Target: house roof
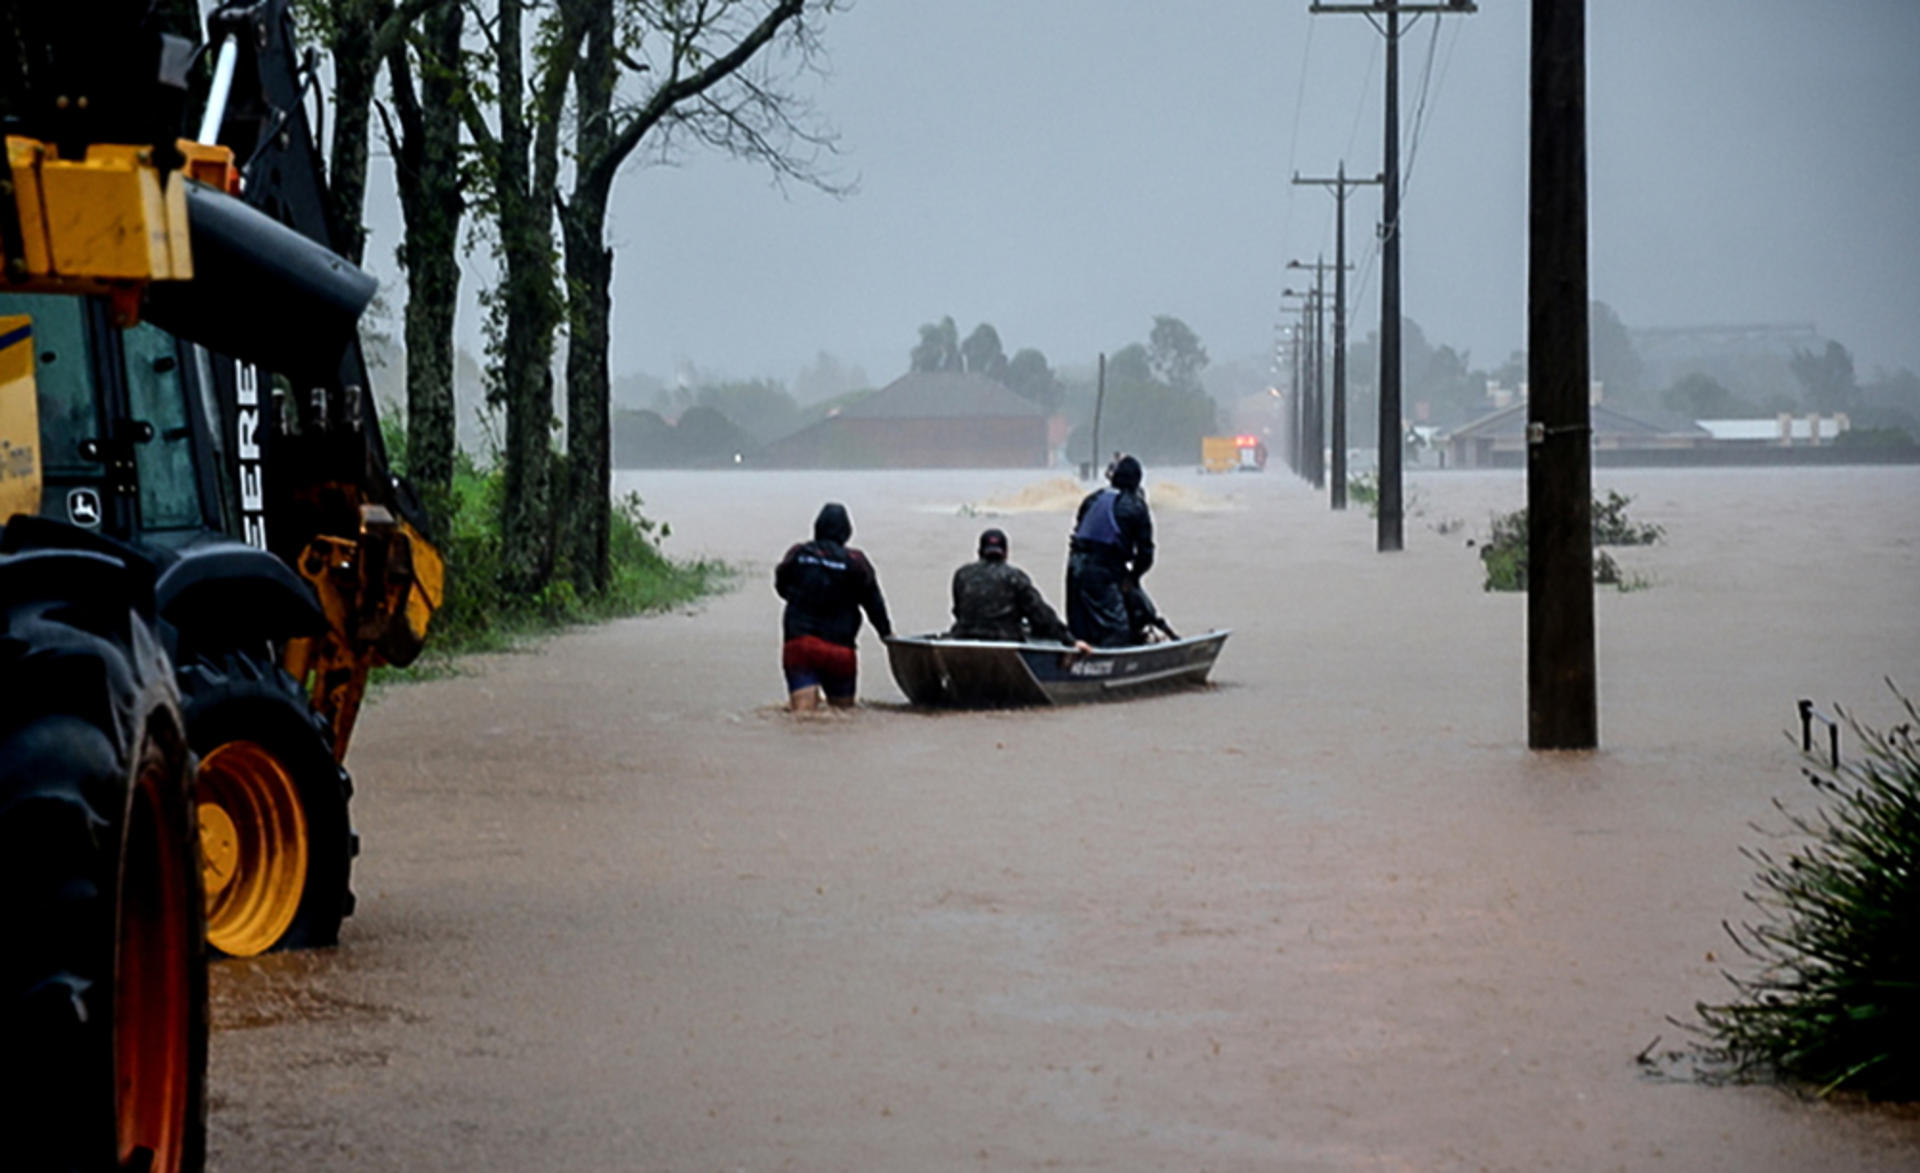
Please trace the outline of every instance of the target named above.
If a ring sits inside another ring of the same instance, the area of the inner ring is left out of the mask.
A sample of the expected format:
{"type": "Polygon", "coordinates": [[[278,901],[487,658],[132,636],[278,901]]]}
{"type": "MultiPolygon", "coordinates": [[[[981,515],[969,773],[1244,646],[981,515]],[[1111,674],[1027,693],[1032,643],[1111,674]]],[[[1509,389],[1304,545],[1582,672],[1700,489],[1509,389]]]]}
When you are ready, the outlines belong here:
{"type": "MultiPolygon", "coordinates": [[[[1691,421],[1677,419],[1651,419],[1629,415],[1603,403],[1590,405],[1590,422],[1594,435],[1628,436],[1707,435],[1706,430],[1691,421]]],[[[1496,437],[1524,436],[1528,422],[1528,403],[1521,401],[1459,426],[1447,433],[1449,438],[1496,437]]]]}
{"type": "Polygon", "coordinates": [[[985,376],[952,372],[911,372],[841,411],[838,418],[865,419],[946,419],[1045,415],[1043,409],[985,376]]]}

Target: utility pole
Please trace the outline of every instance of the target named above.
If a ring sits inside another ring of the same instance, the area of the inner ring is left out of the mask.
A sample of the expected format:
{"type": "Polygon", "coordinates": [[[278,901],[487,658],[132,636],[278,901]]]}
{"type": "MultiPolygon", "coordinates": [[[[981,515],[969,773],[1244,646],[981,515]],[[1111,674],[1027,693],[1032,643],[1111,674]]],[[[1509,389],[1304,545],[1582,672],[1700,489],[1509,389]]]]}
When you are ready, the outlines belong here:
{"type": "Polygon", "coordinates": [[[1594,749],[1598,745],[1591,500],[1591,441],[1584,0],[1532,0],[1528,342],[1528,736],[1530,749],[1594,749]]]}
{"type": "MultiPolygon", "coordinates": [[[[1300,322],[1290,328],[1293,337],[1292,352],[1292,408],[1290,413],[1293,423],[1289,462],[1294,473],[1304,479],[1310,478],[1307,460],[1307,432],[1308,426],[1306,380],[1310,375],[1309,360],[1307,351],[1306,308],[1303,302],[1300,322]]],[[[1282,299],[1301,296],[1291,289],[1283,290],[1282,299]]]]}
{"type": "Polygon", "coordinates": [[[1302,475],[1315,489],[1323,488],[1325,417],[1324,409],[1323,306],[1323,290],[1320,272],[1324,263],[1305,264],[1293,260],[1288,267],[1316,270],[1316,287],[1303,290],[1285,289],[1284,295],[1302,298],[1302,332],[1307,340],[1307,348],[1303,362],[1303,434],[1301,447],[1302,475]]]}
{"type": "MultiPolygon", "coordinates": [[[[1329,268],[1335,271],[1338,295],[1334,312],[1334,363],[1336,394],[1333,403],[1337,428],[1331,444],[1334,452],[1334,487],[1330,495],[1335,502],[1332,508],[1343,509],[1345,504],[1345,477],[1344,326],[1344,269],[1341,261],[1329,266],[1323,257],[1311,263],[1289,260],[1288,269],[1314,270],[1316,283],[1311,295],[1324,311],[1324,277],[1329,268]]],[[[1323,316],[1316,319],[1316,413],[1316,435],[1324,437],[1327,423],[1327,398],[1324,375],[1325,353],[1325,329],[1323,316]]],[[[1318,449],[1315,454],[1316,468],[1314,483],[1316,488],[1324,487],[1325,449],[1318,449]]]]}
{"type": "Polygon", "coordinates": [[[1324,487],[1325,467],[1325,400],[1326,396],[1324,262],[1324,257],[1315,259],[1315,284],[1312,294],[1314,318],[1314,376],[1312,394],[1312,423],[1311,484],[1317,490],[1324,487]]]}
{"type": "Polygon", "coordinates": [[[1287,325],[1277,328],[1284,334],[1288,379],[1285,397],[1285,431],[1282,455],[1289,470],[1298,474],[1298,452],[1300,429],[1298,414],[1299,382],[1299,350],[1295,327],[1287,325]]]}
{"type": "Polygon", "coordinates": [[[1473,0],[1413,3],[1402,0],[1372,0],[1366,3],[1323,3],[1316,0],[1308,8],[1311,14],[1337,13],[1366,15],[1371,20],[1384,15],[1385,25],[1374,24],[1385,35],[1385,101],[1381,239],[1382,316],[1377,379],[1379,390],[1379,481],[1377,551],[1387,552],[1403,550],[1400,262],[1399,234],[1398,45],[1402,31],[1400,15],[1447,14],[1470,14],[1478,11],[1473,0]]]}
{"type": "Polygon", "coordinates": [[[1347,506],[1347,471],[1346,308],[1346,271],[1352,267],[1347,263],[1345,245],[1345,203],[1351,186],[1383,184],[1384,174],[1368,179],[1348,178],[1341,159],[1335,179],[1303,178],[1296,173],[1292,181],[1295,185],[1332,186],[1336,201],[1336,240],[1332,399],[1330,444],[1332,453],[1330,508],[1342,512],[1347,506]]]}

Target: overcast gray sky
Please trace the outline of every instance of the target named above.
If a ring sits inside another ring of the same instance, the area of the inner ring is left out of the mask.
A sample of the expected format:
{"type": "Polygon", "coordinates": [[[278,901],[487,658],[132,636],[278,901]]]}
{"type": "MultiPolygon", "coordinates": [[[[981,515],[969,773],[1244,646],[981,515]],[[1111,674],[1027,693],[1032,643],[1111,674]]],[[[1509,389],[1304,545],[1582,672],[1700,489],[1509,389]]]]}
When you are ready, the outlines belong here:
{"type": "MultiPolygon", "coordinates": [[[[1184,317],[1220,362],[1268,351],[1287,259],[1332,251],[1332,198],[1288,176],[1380,168],[1382,40],[1363,16],[1308,16],[1306,0],[865,0],[824,26],[832,74],[809,88],[841,139],[839,174],[860,184],[845,200],[794,187],[784,196],[753,166],[707,155],[676,168],[630,166],[614,192],[614,369],[669,375],[682,361],[728,375],[788,378],[823,349],[884,382],[903,371],[919,324],[952,313],[963,332],[989,320],[1009,347],[1039,346],[1056,365],[1079,365],[1145,335],[1156,312],[1184,317]]],[[[1908,0],[1589,0],[1592,291],[1633,326],[1806,321],[1852,348],[1863,377],[1875,366],[1920,366],[1920,3],[1908,0]]],[[[1524,343],[1528,7],[1522,0],[1483,0],[1479,14],[1422,21],[1402,41],[1402,126],[1414,121],[1431,50],[1424,123],[1416,139],[1404,130],[1404,308],[1434,341],[1470,348],[1475,364],[1493,365],[1524,343]]],[[[1364,259],[1379,211],[1377,191],[1363,188],[1350,202],[1349,247],[1364,259]]],[[[370,262],[391,282],[394,212],[377,207],[370,262]]],[[[1369,270],[1360,325],[1377,325],[1378,271],[1369,270]]],[[[467,311],[460,332],[477,338],[477,313],[467,311]]]]}

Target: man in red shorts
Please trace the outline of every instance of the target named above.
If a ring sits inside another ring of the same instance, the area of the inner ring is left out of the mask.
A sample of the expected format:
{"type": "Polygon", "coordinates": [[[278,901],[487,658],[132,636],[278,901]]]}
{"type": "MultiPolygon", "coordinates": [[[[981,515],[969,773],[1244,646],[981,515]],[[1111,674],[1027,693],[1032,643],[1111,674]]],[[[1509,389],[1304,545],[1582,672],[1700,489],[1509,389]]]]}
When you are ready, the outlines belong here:
{"type": "Polygon", "coordinates": [[[863,610],[883,639],[893,632],[874,567],[862,552],[845,545],[853,531],[845,506],[827,502],[814,521],[814,540],[791,547],[775,571],[774,589],[784,601],[782,662],[793,712],[816,709],[821,692],[833,707],[849,707],[854,703],[857,671],[856,644],[863,610]]]}

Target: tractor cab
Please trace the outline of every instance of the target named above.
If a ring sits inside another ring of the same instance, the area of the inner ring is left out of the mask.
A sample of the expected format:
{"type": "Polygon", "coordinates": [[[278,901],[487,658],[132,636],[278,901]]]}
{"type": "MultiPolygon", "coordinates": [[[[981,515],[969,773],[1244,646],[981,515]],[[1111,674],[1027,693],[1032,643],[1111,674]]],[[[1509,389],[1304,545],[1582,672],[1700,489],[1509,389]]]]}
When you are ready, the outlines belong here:
{"type": "Polygon", "coordinates": [[[228,428],[210,395],[211,367],[205,352],[148,323],[122,329],[114,324],[106,299],[9,292],[0,293],[0,315],[26,315],[30,320],[42,485],[39,514],[122,540],[174,550],[209,535],[236,533],[233,492],[221,475],[228,428]]]}

